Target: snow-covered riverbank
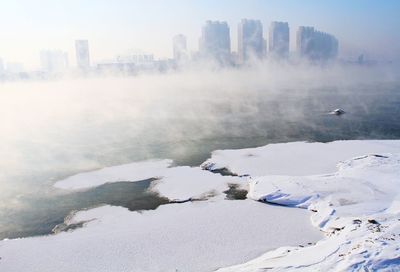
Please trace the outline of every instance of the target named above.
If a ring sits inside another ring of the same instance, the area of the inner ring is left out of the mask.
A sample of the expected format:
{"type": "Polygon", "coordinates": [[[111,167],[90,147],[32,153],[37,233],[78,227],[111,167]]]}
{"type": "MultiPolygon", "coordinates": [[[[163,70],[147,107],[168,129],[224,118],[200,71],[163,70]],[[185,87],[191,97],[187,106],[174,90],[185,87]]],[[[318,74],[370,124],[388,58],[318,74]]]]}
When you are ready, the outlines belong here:
{"type": "Polygon", "coordinates": [[[248,198],[291,207],[305,208],[313,212],[311,218],[313,224],[327,234],[326,238],[311,247],[285,247],[269,252],[254,260],[244,264],[219,271],[260,271],[267,268],[272,270],[331,271],[400,271],[400,148],[399,141],[345,141],[326,144],[311,143],[296,143],[266,146],[261,148],[232,151],[219,151],[214,153],[212,158],[202,165],[207,168],[226,168],[235,173],[250,175],[248,198]],[[336,171],[330,171],[336,165],[336,171]]]}
{"type": "Polygon", "coordinates": [[[150,178],[158,178],[151,189],[172,200],[203,200],[194,202],[164,205],[153,211],[131,212],[123,208],[106,206],[79,212],[69,220],[69,224],[84,223],[84,227],[73,231],[49,236],[0,241],[0,271],[76,271],[84,267],[86,271],[179,271],[211,271],[219,268],[223,271],[259,271],[263,269],[319,271],[336,270],[381,269],[394,270],[400,267],[399,251],[400,223],[400,141],[340,141],[325,144],[301,142],[269,145],[264,147],[250,149],[217,151],[200,167],[171,167],[171,161],[167,160],[128,164],[76,175],[55,183],[56,188],[72,190],[80,190],[110,182],[133,181],[150,178]],[[224,193],[232,183],[248,190],[248,200],[224,200],[224,193]],[[223,176],[206,170],[224,169],[239,176],[223,176]],[[286,207],[268,205],[259,201],[281,205],[286,207]]]}
{"type": "Polygon", "coordinates": [[[87,222],[83,228],[44,237],[27,238],[0,242],[0,271],[36,271],[40,272],[55,271],[108,271],[213,271],[219,268],[248,261],[257,257],[265,251],[289,244],[295,245],[318,241],[322,237],[307,220],[309,212],[270,206],[250,200],[233,201],[227,200],[214,200],[164,205],[153,211],[131,212],[124,208],[118,207],[106,206],[77,213],[68,223],[72,224],[78,222],[87,222]]]}

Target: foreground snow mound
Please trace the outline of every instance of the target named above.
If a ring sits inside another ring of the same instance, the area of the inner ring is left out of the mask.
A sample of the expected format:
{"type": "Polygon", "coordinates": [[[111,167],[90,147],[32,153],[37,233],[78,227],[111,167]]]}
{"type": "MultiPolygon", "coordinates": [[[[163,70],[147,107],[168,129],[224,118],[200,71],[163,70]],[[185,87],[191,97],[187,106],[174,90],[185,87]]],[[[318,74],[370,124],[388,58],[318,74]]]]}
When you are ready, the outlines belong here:
{"type": "Polygon", "coordinates": [[[107,206],[77,213],[68,223],[86,222],[84,227],[71,232],[65,232],[50,236],[0,241],[0,271],[15,272],[27,271],[34,272],[56,271],[60,272],[83,271],[94,272],[129,271],[213,271],[219,268],[249,261],[269,250],[285,245],[297,245],[315,241],[321,238],[321,234],[308,223],[308,211],[281,207],[274,207],[250,200],[235,201],[219,200],[214,202],[204,201],[165,205],[153,211],[131,212],[124,208],[107,206]]]}
{"type": "Polygon", "coordinates": [[[364,217],[344,221],[345,227],[341,230],[330,234],[329,237],[311,246],[303,248],[299,247],[283,247],[265,254],[247,263],[218,270],[218,272],[227,272],[233,271],[237,272],[250,271],[310,271],[399,271],[400,265],[400,252],[399,248],[400,238],[400,223],[398,220],[399,216],[388,215],[374,217],[380,222],[378,224],[371,220],[364,217]]]}
{"type": "Polygon", "coordinates": [[[261,201],[294,207],[307,208],[312,212],[312,223],[327,233],[327,238],[310,247],[304,248],[282,248],[268,253],[248,263],[230,268],[220,270],[223,271],[256,271],[266,268],[279,271],[296,269],[306,271],[400,271],[400,263],[400,154],[376,154],[358,157],[339,163],[337,172],[329,175],[299,176],[269,176],[252,179],[250,185],[249,197],[261,201]]]}
{"type": "Polygon", "coordinates": [[[313,218],[316,225],[322,227],[329,218],[352,216],[367,215],[378,213],[390,207],[400,192],[400,155],[370,155],[356,158],[339,163],[337,173],[327,175],[301,176],[270,176],[255,178],[250,181],[249,192],[248,196],[253,199],[288,206],[293,206],[303,208],[308,208],[314,212],[313,218]]]}
{"type": "Polygon", "coordinates": [[[395,150],[400,150],[400,141],[392,140],[373,140],[363,141],[356,140],[352,141],[338,141],[327,143],[314,143],[296,142],[266,145],[262,147],[234,150],[220,150],[212,152],[212,157],[202,164],[203,168],[208,170],[227,169],[236,174],[241,175],[261,176],[272,175],[310,175],[331,173],[336,171],[336,164],[341,161],[354,157],[367,154],[391,153],[395,150]]]}

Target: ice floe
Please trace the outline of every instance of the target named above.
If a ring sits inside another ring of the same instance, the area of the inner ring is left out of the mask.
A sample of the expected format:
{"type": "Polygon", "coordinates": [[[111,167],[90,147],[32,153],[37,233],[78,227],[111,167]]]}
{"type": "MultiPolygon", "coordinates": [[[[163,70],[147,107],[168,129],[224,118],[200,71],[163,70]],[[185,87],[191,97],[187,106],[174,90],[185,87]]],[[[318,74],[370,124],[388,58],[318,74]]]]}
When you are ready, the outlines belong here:
{"type": "Polygon", "coordinates": [[[224,191],[228,189],[228,184],[233,183],[239,184],[246,183],[247,180],[239,177],[229,177],[211,173],[211,172],[202,170],[200,167],[192,167],[183,166],[179,167],[169,168],[159,180],[152,186],[152,190],[157,192],[161,195],[166,197],[174,201],[183,201],[191,199],[205,199],[214,196],[219,195],[224,191]]]}
{"type": "Polygon", "coordinates": [[[172,163],[172,160],[166,160],[159,160],[139,162],[109,167],[98,170],[77,174],[66,178],[55,183],[54,186],[61,189],[71,189],[69,190],[87,189],[93,187],[99,186],[106,183],[124,181],[136,181],[148,179],[161,176],[172,163]]]}
{"type": "Polygon", "coordinates": [[[112,183],[124,181],[129,181],[133,182],[151,178],[157,178],[157,181],[153,183],[151,190],[158,192],[161,195],[168,198],[172,201],[178,201],[182,202],[192,199],[203,199],[220,194],[227,189],[229,183],[245,183],[247,179],[242,179],[238,177],[228,177],[206,171],[199,167],[193,167],[183,166],[171,167],[172,160],[160,160],[158,161],[147,161],[115,166],[89,172],[77,174],[55,183],[55,187],[63,189],[76,190],[92,188],[107,183],[112,183]]]}

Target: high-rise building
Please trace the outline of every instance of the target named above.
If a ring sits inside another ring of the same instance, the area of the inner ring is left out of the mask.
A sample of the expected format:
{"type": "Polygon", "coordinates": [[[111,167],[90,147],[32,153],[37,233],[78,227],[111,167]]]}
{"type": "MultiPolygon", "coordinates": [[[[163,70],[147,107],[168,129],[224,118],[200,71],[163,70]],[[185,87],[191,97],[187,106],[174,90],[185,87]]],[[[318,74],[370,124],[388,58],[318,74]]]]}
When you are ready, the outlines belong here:
{"type": "Polygon", "coordinates": [[[313,45],[312,46],[314,35],[314,27],[300,26],[297,31],[296,36],[296,47],[297,51],[300,56],[305,57],[309,54],[311,50],[313,45]]]}
{"type": "Polygon", "coordinates": [[[338,53],[338,41],[333,35],[315,30],[313,27],[306,27],[302,26],[298,28],[296,40],[297,51],[301,57],[307,58],[311,60],[326,60],[336,58],[338,53]]]}
{"type": "Polygon", "coordinates": [[[56,50],[52,51],[49,50],[45,51],[41,51],[40,56],[42,70],[51,73],[57,73],[62,72],[66,70],[68,66],[68,56],[66,52],[58,51],[56,50]]]}
{"type": "Polygon", "coordinates": [[[242,64],[252,58],[256,58],[259,59],[263,57],[264,53],[264,49],[263,28],[262,23],[258,20],[242,19],[238,26],[238,50],[239,60],[242,64]]]}
{"type": "Polygon", "coordinates": [[[180,34],[173,37],[173,56],[174,60],[178,63],[187,60],[188,56],[187,51],[187,40],[185,35],[180,34]]]}
{"type": "Polygon", "coordinates": [[[272,22],[270,26],[269,33],[269,52],[272,57],[280,58],[284,58],[288,57],[289,53],[289,26],[287,22],[272,22]]]}
{"type": "Polygon", "coordinates": [[[213,21],[207,21],[202,30],[202,35],[200,39],[199,47],[201,56],[207,58],[211,58],[216,60],[223,64],[228,64],[231,60],[231,53],[230,30],[227,22],[213,21]]]}
{"type": "Polygon", "coordinates": [[[90,68],[90,60],[89,49],[88,40],[76,40],[75,42],[76,58],[77,62],[77,66],[82,69],[86,69],[90,68]]]}

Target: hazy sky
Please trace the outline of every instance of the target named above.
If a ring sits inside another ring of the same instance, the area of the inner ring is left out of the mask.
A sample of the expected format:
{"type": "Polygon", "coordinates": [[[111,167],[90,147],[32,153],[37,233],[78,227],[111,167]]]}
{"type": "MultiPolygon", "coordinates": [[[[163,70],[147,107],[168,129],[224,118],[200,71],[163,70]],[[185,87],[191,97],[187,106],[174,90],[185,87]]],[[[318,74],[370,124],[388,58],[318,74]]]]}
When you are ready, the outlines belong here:
{"type": "Polygon", "coordinates": [[[190,50],[197,50],[201,27],[207,19],[228,21],[231,29],[232,49],[237,50],[237,25],[241,18],[260,19],[264,24],[264,36],[271,21],[288,21],[291,29],[291,47],[293,48],[295,31],[300,24],[314,26],[320,30],[336,35],[340,42],[341,56],[355,56],[361,53],[365,53],[372,58],[381,58],[400,59],[400,1],[394,0],[302,0],[145,0],[0,0],[0,58],[9,62],[22,62],[29,68],[39,65],[39,51],[43,49],[59,49],[68,52],[71,64],[75,64],[74,40],[82,38],[89,40],[92,60],[96,61],[113,58],[117,55],[132,52],[140,52],[153,53],[156,58],[172,56],[171,37],[179,32],[188,36],[188,46],[190,50]]]}

